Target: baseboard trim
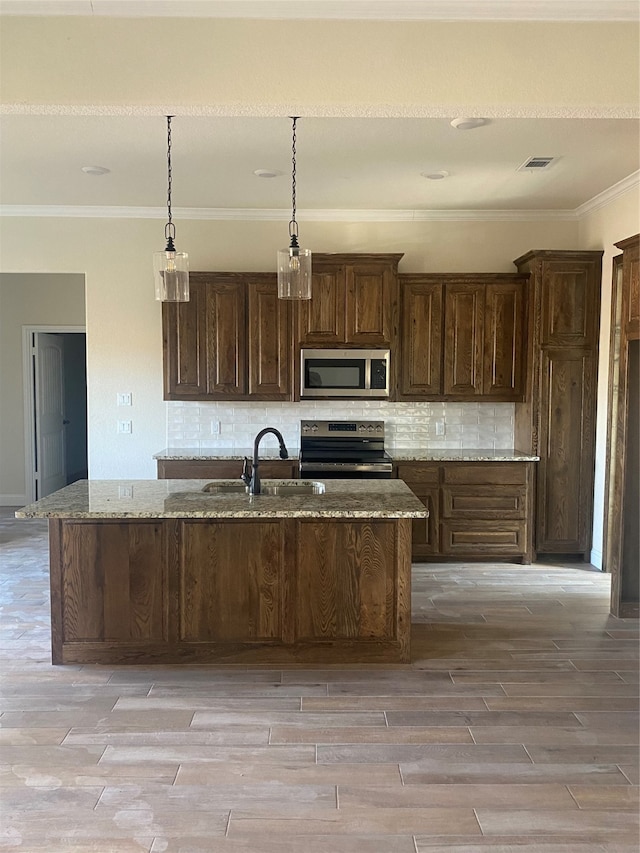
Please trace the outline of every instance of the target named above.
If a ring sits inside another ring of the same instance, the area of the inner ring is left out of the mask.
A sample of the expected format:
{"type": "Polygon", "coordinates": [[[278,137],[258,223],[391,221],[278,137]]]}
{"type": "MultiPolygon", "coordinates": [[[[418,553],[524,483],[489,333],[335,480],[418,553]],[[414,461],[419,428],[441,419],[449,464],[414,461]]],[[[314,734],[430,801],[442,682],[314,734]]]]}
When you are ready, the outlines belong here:
{"type": "Polygon", "coordinates": [[[22,507],[27,503],[25,494],[0,494],[0,506],[11,506],[22,507]]]}

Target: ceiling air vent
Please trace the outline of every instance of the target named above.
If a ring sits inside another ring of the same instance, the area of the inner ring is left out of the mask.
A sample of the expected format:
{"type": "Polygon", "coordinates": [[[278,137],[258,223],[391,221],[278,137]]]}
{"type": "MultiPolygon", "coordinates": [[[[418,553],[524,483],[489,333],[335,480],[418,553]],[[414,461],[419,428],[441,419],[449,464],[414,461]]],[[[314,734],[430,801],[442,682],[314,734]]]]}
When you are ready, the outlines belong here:
{"type": "Polygon", "coordinates": [[[529,157],[523,164],[518,167],[518,170],[523,170],[540,171],[549,168],[551,164],[556,158],[552,157],[546,157],[537,156],[533,157],[529,157]]]}

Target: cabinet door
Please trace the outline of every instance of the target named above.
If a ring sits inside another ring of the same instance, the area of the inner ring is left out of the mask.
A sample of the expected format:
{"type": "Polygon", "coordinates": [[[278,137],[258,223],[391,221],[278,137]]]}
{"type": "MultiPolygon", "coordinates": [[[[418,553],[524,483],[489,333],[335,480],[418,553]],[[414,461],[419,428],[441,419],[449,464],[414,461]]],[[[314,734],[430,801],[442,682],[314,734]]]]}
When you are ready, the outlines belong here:
{"type": "Polygon", "coordinates": [[[580,349],[558,348],[541,353],[540,429],[540,460],[538,469],[536,536],[537,551],[551,553],[586,553],[590,547],[591,537],[593,479],[594,403],[596,366],[594,357],[580,349]]]}
{"type": "Polygon", "coordinates": [[[93,641],[113,647],[133,642],[149,642],[166,643],[168,639],[168,617],[167,539],[162,521],[113,521],[100,519],[100,523],[81,521],[63,521],[62,526],[61,569],[62,635],[59,639],[64,643],[93,641]]]}
{"type": "Polygon", "coordinates": [[[215,278],[206,288],[206,340],[207,394],[220,398],[231,398],[244,396],[247,392],[246,337],[245,285],[243,281],[227,281],[215,278]]]}
{"type": "Polygon", "coordinates": [[[485,284],[465,283],[461,284],[447,283],[445,287],[445,332],[444,355],[444,394],[468,398],[482,395],[483,335],[485,284]]]}
{"type": "Polygon", "coordinates": [[[346,317],[345,342],[363,347],[374,346],[389,346],[391,342],[391,328],[392,294],[395,277],[390,265],[360,263],[346,265],[346,317]]]}
{"type": "Polygon", "coordinates": [[[633,247],[625,249],[623,271],[623,312],[624,332],[627,340],[636,340],[640,338],[640,261],[637,241],[633,247]]]}
{"type": "Polygon", "coordinates": [[[484,364],[482,390],[482,396],[502,400],[524,401],[524,387],[526,354],[523,287],[520,282],[486,284],[484,328],[484,364]]]}
{"type": "Polygon", "coordinates": [[[393,522],[376,520],[342,520],[329,524],[310,519],[297,522],[297,554],[298,576],[296,580],[296,640],[376,640],[397,638],[399,614],[395,611],[399,595],[398,585],[404,582],[404,573],[398,569],[396,526],[393,522]]]}
{"type": "Polygon", "coordinates": [[[595,261],[589,262],[581,259],[555,260],[546,261],[543,268],[541,294],[542,302],[541,325],[541,345],[578,347],[583,346],[592,346],[597,337],[600,283],[600,264],[595,261]]]}
{"type": "Polygon", "coordinates": [[[413,519],[412,524],[412,557],[415,561],[425,557],[438,555],[440,551],[439,474],[440,469],[438,465],[402,463],[398,465],[397,474],[398,479],[402,479],[427,508],[430,516],[426,519],[413,519]]]}
{"type": "Polygon", "coordinates": [[[207,392],[207,382],[205,336],[205,310],[206,296],[205,285],[193,282],[190,287],[190,300],[185,303],[162,303],[163,331],[164,400],[201,399],[207,392]]]}
{"type": "Polygon", "coordinates": [[[334,345],[344,343],[345,339],[345,266],[314,266],[312,277],[312,299],[299,302],[299,341],[303,346],[320,345],[334,345]]]}
{"type": "Polygon", "coordinates": [[[401,281],[400,288],[400,325],[401,329],[399,374],[400,378],[399,399],[420,399],[424,397],[441,395],[442,388],[442,286],[439,282],[401,281]]]}
{"type": "Polygon", "coordinates": [[[278,299],[276,279],[272,282],[248,283],[248,321],[246,333],[248,340],[248,392],[254,399],[273,400],[291,400],[292,382],[291,309],[289,301],[278,299]]]}
{"type": "Polygon", "coordinates": [[[249,643],[281,640],[283,636],[283,561],[284,545],[282,527],[278,520],[259,522],[245,522],[240,526],[225,520],[219,524],[210,519],[205,521],[182,521],[181,526],[181,543],[179,577],[180,597],[179,640],[189,642],[249,643]]]}

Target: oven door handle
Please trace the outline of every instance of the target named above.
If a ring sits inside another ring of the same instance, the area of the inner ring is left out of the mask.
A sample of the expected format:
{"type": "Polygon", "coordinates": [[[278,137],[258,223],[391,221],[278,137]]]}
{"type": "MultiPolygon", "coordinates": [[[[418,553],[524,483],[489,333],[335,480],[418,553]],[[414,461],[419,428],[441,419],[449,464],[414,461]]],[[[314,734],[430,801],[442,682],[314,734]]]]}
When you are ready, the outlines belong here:
{"type": "Polygon", "coordinates": [[[388,463],[330,463],[316,462],[308,463],[300,462],[300,469],[301,473],[306,470],[321,471],[347,471],[370,472],[382,472],[384,473],[392,471],[392,464],[388,463]]]}

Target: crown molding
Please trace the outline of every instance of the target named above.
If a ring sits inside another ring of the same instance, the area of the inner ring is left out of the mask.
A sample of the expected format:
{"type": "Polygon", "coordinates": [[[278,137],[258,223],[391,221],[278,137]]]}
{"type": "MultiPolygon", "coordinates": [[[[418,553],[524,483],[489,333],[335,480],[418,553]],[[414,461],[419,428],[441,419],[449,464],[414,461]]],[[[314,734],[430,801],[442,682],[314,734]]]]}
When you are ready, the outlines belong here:
{"type": "Polygon", "coordinates": [[[382,20],[412,21],[419,20],[462,21],[639,21],[640,12],[637,0],[0,0],[0,15],[39,16],[150,17],[277,19],[382,20]]]}
{"type": "MultiPolygon", "coordinates": [[[[376,210],[315,209],[311,210],[298,210],[299,222],[376,222],[439,221],[514,221],[575,220],[579,218],[574,210],[403,210],[376,210]]],[[[131,219],[166,219],[166,207],[152,207],[39,205],[0,205],[0,217],[25,217],[131,219]]],[[[184,208],[172,208],[175,220],[262,221],[289,221],[292,213],[287,209],[184,208]]]]}
{"type": "Polygon", "coordinates": [[[629,192],[640,188],[640,170],[633,173],[586,202],[579,206],[575,211],[577,218],[581,218],[596,211],[601,208],[605,207],[619,197],[629,192]]]}

